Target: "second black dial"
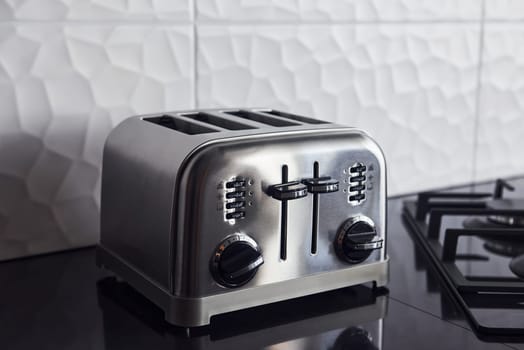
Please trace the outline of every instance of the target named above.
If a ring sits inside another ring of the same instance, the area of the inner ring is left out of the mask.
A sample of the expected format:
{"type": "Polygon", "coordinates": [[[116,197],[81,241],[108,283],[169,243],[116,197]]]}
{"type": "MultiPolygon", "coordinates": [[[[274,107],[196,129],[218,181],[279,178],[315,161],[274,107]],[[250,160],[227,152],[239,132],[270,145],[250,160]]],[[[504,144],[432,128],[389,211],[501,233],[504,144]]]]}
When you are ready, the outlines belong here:
{"type": "Polygon", "coordinates": [[[377,239],[377,233],[372,221],[366,217],[357,217],[347,220],[342,226],[337,234],[335,242],[335,249],[339,257],[346,262],[354,264],[363,262],[365,260],[370,256],[373,250],[382,248],[383,244],[383,239],[377,239]]]}

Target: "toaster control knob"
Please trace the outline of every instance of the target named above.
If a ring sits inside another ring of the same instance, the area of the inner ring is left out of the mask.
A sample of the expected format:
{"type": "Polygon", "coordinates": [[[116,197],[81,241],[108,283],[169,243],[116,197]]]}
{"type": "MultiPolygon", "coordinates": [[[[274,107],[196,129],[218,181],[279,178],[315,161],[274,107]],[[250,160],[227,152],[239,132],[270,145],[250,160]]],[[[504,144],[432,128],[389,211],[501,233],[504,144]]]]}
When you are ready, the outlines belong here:
{"type": "Polygon", "coordinates": [[[248,236],[243,234],[235,234],[228,237],[219,244],[211,260],[211,271],[214,278],[218,283],[226,287],[232,288],[239,287],[250,281],[255,275],[258,269],[264,262],[260,248],[254,240],[248,236]]]}
{"type": "Polygon", "coordinates": [[[383,239],[377,239],[377,233],[374,224],[369,218],[360,216],[348,220],[342,225],[337,234],[335,242],[335,249],[339,257],[346,262],[354,264],[362,262],[370,256],[373,250],[380,249],[383,247],[383,239]]]}

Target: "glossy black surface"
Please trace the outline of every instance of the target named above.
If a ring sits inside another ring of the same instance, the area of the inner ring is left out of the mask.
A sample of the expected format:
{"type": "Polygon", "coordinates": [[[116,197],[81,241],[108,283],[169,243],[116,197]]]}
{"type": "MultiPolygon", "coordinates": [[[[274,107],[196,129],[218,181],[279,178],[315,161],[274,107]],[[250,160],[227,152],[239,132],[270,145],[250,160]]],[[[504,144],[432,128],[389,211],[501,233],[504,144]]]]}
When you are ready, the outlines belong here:
{"type": "MultiPolygon", "coordinates": [[[[469,328],[459,310],[441,289],[440,281],[435,278],[425,257],[416,247],[401,221],[402,202],[405,198],[390,200],[388,204],[388,253],[391,259],[389,295],[382,295],[365,286],[344,289],[325,294],[221,316],[208,328],[195,330],[189,338],[184,330],[170,326],[164,322],[160,311],[126,285],[95,267],[93,248],[2,263],[0,267],[0,343],[3,349],[267,349],[275,350],[292,349],[410,349],[414,348],[435,349],[493,349],[524,348],[524,344],[500,344],[479,340],[469,328]]],[[[524,181],[512,182],[524,191],[524,181]]],[[[491,185],[487,185],[479,190],[492,189],[491,185]]]]}
{"type": "MultiPolygon", "coordinates": [[[[470,328],[462,314],[446,294],[441,291],[443,287],[435,276],[433,267],[429,265],[420,250],[412,247],[414,257],[417,262],[417,270],[424,273],[425,283],[412,287],[417,289],[417,293],[408,293],[400,288],[392,288],[392,297],[431,313],[455,324],[470,328]],[[427,294],[425,298],[421,298],[425,289],[427,294]],[[439,298],[432,296],[437,294],[439,298]]],[[[501,241],[494,245],[492,241],[474,237],[464,237],[459,243],[458,253],[478,256],[484,259],[457,261],[456,265],[463,275],[475,277],[488,276],[510,278],[516,278],[510,270],[510,263],[512,256],[493,247],[501,247],[501,241]]],[[[524,323],[524,309],[522,305],[522,296],[516,295],[502,295],[498,298],[489,297],[481,295],[474,295],[465,299],[476,321],[483,327],[508,328],[522,327],[524,323]]],[[[524,179],[513,179],[509,181],[515,188],[514,192],[506,191],[504,197],[509,199],[516,198],[524,198],[524,179]]],[[[469,220],[480,220],[476,219],[464,220],[464,217],[449,218],[442,226],[446,228],[461,228],[465,221],[470,226],[469,220]]],[[[479,193],[493,191],[493,183],[457,189],[462,192],[469,190],[479,193]]],[[[506,338],[512,341],[511,346],[517,348],[524,348],[524,334],[516,339],[506,338]]],[[[396,200],[389,209],[392,216],[397,214],[402,210],[396,200]]],[[[518,242],[511,240],[510,245],[513,251],[518,247],[518,242]]],[[[494,225],[488,222],[490,229],[494,225]]],[[[494,341],[488,337],[484,337],[489,341],[494,341]]],[[[504,242],[505,247],[508,242],[504,242]]]]}

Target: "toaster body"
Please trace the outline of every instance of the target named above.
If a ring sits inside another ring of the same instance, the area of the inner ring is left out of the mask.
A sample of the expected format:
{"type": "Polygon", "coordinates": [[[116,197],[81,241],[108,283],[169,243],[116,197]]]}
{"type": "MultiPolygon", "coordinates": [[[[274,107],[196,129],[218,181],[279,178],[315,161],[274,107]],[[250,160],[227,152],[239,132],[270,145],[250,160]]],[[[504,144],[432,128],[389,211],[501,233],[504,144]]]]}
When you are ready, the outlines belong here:
{"type": "Polygon", "coordinates": [[[177,112],[129,118],[116,127],[108,137],[104,150],[101,203],[101,239],[97,254],[97,263],[117,274],[164,310],[167,321],[178,326],[194,327],[208,324],[213,315],[368,282],[383,286],[387,283],[388,263],[386,248],[386,169],[382,152],[376,143],[361,130],[267,109],[233,109],[177,112]]]}

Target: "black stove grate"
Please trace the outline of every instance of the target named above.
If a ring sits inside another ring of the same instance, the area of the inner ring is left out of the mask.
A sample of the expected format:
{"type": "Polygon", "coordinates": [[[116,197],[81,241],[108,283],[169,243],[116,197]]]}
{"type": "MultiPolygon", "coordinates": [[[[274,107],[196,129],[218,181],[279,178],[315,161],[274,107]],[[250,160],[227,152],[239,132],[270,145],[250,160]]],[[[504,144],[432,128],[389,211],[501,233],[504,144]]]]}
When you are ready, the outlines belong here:
{"type": "Polygon", "coordinates": [[[457,254],[459,238],[471,236],[487,239],[509,240],[520,239],[524,236],[524,228],[449,228],[445,229],[441,240],[442,224],[444,218],[453,216],[486,217],[493,215],[516,217],[524,217],[524,210],[498,210],[492,209],[487,206],[487,200],[500,198],[502,186],[507,188],[507,184],[497,181],[496,196],[489,193],[428,192],[420,193],[416,201],[404,201],[403,219],[410,233],[429,258],[444,283],[445,288],[456,300],[474,331],[481,339],[497,341],[522,341],[524,337],[524,327],[511,327],[485,326],[475,316],[471,309],[489,309],[493,308],[502,309],[524,309],[524,280],[517,277],[485,276],[465,276],[456,265],[457,261],[464,260],[488,260],[483,254],[457,254]]]}

